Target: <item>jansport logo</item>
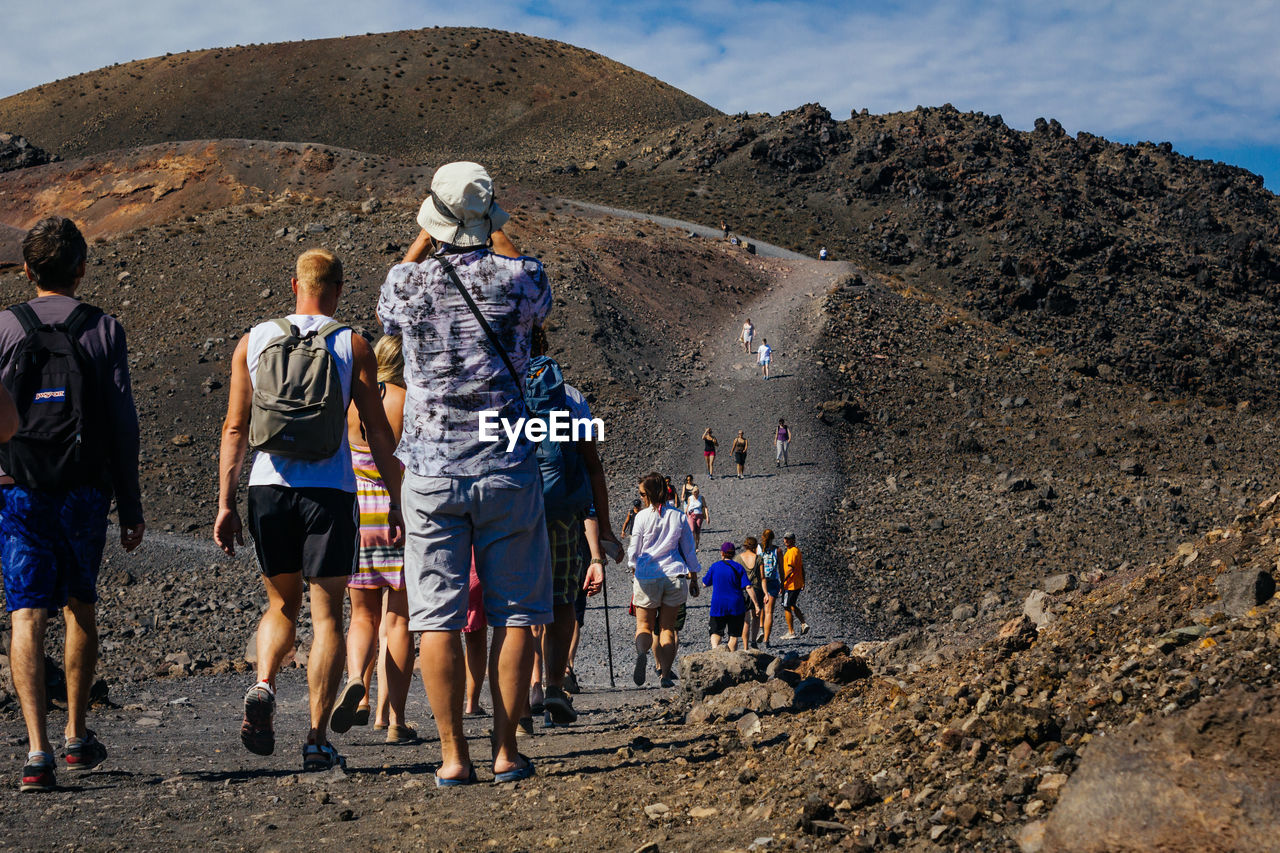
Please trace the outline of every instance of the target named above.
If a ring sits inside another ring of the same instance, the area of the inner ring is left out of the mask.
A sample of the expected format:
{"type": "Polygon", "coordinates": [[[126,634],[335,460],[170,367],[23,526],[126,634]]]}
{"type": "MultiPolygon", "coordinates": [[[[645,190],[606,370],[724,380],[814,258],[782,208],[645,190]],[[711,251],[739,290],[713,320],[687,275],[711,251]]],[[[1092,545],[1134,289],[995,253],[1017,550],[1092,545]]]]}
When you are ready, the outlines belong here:
{"type": "Polygon", "coordinates": [[[66,400],[66,390],[64,386],[61,388],[55,388],[43,389],[36,392],[33,402],[37,403],[48,402],[60,402],[66,400]]]}

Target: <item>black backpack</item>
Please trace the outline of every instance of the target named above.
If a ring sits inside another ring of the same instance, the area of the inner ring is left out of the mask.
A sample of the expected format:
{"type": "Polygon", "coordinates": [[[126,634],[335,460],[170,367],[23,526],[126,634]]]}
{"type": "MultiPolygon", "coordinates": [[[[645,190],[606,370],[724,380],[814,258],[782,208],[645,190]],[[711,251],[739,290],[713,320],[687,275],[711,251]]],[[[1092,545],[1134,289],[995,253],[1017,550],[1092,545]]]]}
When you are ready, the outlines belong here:
{"type": "Polygon", "coordinates": [[[7,309],[17,317],[26,335],[13,351],[10,376],[5,384],[17,407],[21,425],[13,439],[0,446],[0,467],[19,484],[46,491],[62,491],[82,485],[104,485],[107,450],[104,433],[105,417],[91,361],[78,342],[82,332],[102,315],[101,309],[82,303],[76,306],[63,323],[43,324],[28,303],[21,303],[7,309]]]}

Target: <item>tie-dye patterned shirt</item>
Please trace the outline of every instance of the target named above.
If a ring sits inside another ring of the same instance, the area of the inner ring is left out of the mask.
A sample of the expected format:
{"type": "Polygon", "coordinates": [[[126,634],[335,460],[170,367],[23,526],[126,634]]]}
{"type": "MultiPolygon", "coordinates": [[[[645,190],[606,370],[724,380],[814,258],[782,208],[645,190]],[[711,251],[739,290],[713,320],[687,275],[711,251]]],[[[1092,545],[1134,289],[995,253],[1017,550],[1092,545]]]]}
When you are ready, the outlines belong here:
{"type": "MultiPolygon", "coordinates": [[[[429,257],[422,263],[403,263],[391,268],[382,287],[377,312],[387,334],[402,333],[407,387],[402,438],[396,453],[407,469],[421,476],[475,477],[519,465],[535,448],[523,438],[509,454],[506,437],[499,426],[500,442],[482,442],[479,438],[480,412],[495,411],[512,423],[526,415],[518,386],[459,292],[436,260],[429,257]]],[[[507,258],[482,249],[471,253],[450,255],[449,259],[522,378],[528,366],[532,328],[543,322],[551,307],[550,286],[540,261],[529,258],[507,258]]]]}

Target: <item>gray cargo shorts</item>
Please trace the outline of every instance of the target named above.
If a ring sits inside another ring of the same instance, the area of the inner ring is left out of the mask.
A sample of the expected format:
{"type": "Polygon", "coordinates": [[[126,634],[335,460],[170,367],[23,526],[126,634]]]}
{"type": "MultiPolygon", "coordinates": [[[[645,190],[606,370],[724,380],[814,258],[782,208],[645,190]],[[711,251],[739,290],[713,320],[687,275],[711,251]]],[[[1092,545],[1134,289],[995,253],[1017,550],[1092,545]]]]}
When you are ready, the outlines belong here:
{"type": "Polygon", "coordinates": [[[473,551],[488,623],[494,627],[542,625],[553,621],[551,566],[540,479],[536,459],[532,455],[518,467],[474,477],[425,477],[406,470],[401,499],[406,528],[405,576],[410,632],[461,630],[466,624],[470,568],[473,551]]]}

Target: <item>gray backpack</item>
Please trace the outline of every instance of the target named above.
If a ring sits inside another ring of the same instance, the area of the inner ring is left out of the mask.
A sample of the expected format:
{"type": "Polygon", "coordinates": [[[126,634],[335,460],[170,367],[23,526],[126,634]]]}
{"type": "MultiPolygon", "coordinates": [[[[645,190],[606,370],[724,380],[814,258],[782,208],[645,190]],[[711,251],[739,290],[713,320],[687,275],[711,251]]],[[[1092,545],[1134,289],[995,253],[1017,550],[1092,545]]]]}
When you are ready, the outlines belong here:
{"type": "Polygon", "coordinates": [[[256,371],[249,435],[250,448],[277,456],[314,461],[330,458],[342,447],[347,428],[343,389],[338,365],[326,345],[327,338],[349,327],[332,320],[317,330],[304,335],[285,318],[272,321],[282,330],[282,336],[271,341],[260,354],[256,371]]]}

